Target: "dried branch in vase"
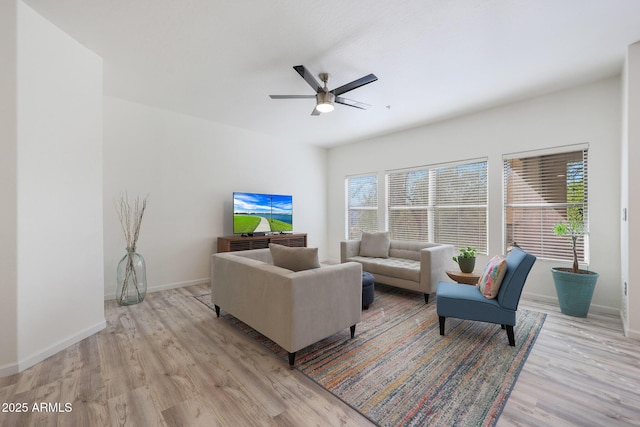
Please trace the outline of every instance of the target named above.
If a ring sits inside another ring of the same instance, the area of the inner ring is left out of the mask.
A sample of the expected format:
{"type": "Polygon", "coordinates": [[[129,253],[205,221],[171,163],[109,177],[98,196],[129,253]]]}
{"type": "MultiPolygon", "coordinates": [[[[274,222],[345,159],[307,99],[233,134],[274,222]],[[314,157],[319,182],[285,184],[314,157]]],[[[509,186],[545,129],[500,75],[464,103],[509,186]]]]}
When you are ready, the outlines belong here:
{"type": "Polygon", "coordinates": [[[139,196],[134,199],[132,204],[129,200],[127,192],[123,195],[121,195],[117,208],[119,219],[123,230],[126,243],[128,248],[135,248],[138,240],[142,219],[147,205],[148,196],[141,200],[139,196]]]}
{"type": "Polygon", "coordinates": [[[131,203],[126,192],[120,199],[116,207],[126,242],[127,248],[127,254],[120,260],[117,270],[117,279],[116,300],[119,305],[127,305],[136,304],[142,302],[146,294],[146,268],[144,258],[140,254],[136,252],[136,246],[140,231],[142,219],[147,205],[148,196],[141,200],[138,196],[131,203]]]}

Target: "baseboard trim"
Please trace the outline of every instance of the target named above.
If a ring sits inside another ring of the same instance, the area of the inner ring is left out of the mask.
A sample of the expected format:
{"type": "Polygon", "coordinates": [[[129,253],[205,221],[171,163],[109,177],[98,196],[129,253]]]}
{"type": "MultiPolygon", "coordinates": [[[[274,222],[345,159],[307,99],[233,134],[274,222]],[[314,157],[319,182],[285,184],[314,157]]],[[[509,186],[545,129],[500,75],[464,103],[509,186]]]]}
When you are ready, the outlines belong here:
{"type": "MultiPolygon", "coordinates": [[[[557,298],[551,297],[545,295],[535,294],[524,292],[521,297],[528,300],[537,301],[557,306],[559,306],[557,298]]],[[[616,315],[620,315],[620,309],[618,308],[610,307],[591,303],[590,311],[596,312],[602,314],[616,315]]]]}
{"type": "Polygon", "coordinates": [[[1,378],[16,374],[19,372],[17,363],[11,363],[1,366],[0,367],[0,378],[1,378]]]}
{"type": "Polygon", "coordinates": [[[622,313],[620,313],[621,317],[623,321],[623,332],[625,336],[625,337],[637,340],[640,340],[640,331],[638,331],[628,328],[628,324],[624,321],[624,318],[622,318],[622,313]]]}
{"type": "Polygon", "coordinates": [[[21,372],[50,357],[72,345],[77,343],[90,336],[106,328],[106,320],[104,320],[67,338],[58,342],[47,348],[41,350],[18,362],[17,367],[17,372],[12,372],[14,373],[21,372]]]}
{"type": "MultiPolygon", "coordinates": [[[[160,291],[171,289],[179,288],[194,285],[205,284],[210,283],[210,278],[209,277],[205,278],[187,281],[165,284],[161,284],[147,287],[147,293],[155,292],[160,291]]],[[[104,295],[104,300],[111,300],[115,299],[115,289],[113,293],[109,293],[104,295]]]]}

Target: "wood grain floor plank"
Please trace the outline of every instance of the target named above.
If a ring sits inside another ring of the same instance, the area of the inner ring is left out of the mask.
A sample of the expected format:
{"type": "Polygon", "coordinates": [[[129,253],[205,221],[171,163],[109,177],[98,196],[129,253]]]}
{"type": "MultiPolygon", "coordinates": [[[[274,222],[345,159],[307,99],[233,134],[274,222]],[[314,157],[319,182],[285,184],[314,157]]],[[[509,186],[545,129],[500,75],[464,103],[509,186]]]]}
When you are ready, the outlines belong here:
{"type": "Polygon", "coordinates": [[[594,313],[585,318],[575,318],[561,314],[558,307],[524,300],[520,307],[548,313],[547,320],[498,422],[498,426],[577,425],[590,425],[615,426],[640,425],[640,342],[623,337],[621,321],[614,316],[594,313]]]}
{"type": "MultiPolygon", "coordinates": [[[[296,370],[290,370],[286,362],[229,324],[215,317],[214,312],[191,297],[210,291],[207,284],[151,293],[138,306],[118,307],[112,300],[105,303],[106,329],[18,374],[0,379],[0,399],[4,402],[70,402],[74,410],[67,413],[0,413],[0,426],[114,426],[118,425],[205,426],[247,425],[264,426],[304,426],[311,425],[372,426],[368,420],[296,370]]],[[[498,422],[497,426],[574,426],[579,425],[640,426],[640,342],[623,337],[620,321],[614,316],[592,313],[585,320],[562,315],[556,306],[523,300],[520,307],[548,313],[547,319],[498,422]]]]}
{"type": "Polygon", "coordinates": [[[194,398],[180,402],[163,411],[162,415],[167,425],[172,426],[207,427],[226,427],[218,421],[215,412],[211,410],[206,402],[199,396],[194,398]]]}
{"type": "Polygon", "coordinates": [[[112,398],[108,400],[109,412],[112,426],[166,426],[165,422],[158,404],[154,397],[154,393],[147,387],[139,387],[135,389],[112,398]]]}

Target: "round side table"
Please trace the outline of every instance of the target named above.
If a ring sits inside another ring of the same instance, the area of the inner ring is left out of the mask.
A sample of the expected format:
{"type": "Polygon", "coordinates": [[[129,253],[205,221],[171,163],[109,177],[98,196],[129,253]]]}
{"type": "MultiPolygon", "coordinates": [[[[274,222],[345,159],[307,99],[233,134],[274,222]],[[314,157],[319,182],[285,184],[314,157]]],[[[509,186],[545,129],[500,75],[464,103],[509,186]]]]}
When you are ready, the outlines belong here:
{"type": "Polygon", "coordinates": [[[470,273],[466,273],[459,271],[447,270],[446,273],[451,279],[461,284],[475,285],[479,282],[480,275],[474,272],[470,273]]]}

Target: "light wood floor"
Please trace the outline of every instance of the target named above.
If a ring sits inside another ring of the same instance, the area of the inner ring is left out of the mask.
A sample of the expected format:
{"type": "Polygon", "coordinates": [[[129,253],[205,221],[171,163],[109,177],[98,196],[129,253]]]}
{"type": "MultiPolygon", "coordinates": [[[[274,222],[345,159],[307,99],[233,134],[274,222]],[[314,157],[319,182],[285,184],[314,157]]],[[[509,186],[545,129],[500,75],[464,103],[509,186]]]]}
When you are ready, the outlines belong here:
{"type": "MultiPolygon", "coordinates": [[[[190,296],[209,291],[207,285],[197,285],[148,294],[143,304],[131,307],[117,307],[113,301],[106,302],[107,329],[16,375],[0,379],[0,403],[28,403],[28,413],[0,413],[1,426],[106,426],[111,425],[166,426],[371,426],[370,422],[296,370],[289,370],[287,363],[224,322],[217,321],[213,312],[190,296]],[[71,403],[71,412],[40,413],[32,411],[32,404],[41,403],[71,403]]],[[[498,426],[551,426],[574,425],[587,426],[640,425],[640,342],[623,338],[619,320],[612,316],[591,315],[586,319],[576,319],[561,315],[556,307],[523,301],[520,307],[549,313],[546,322],[498,422],[498,426]]]]}

